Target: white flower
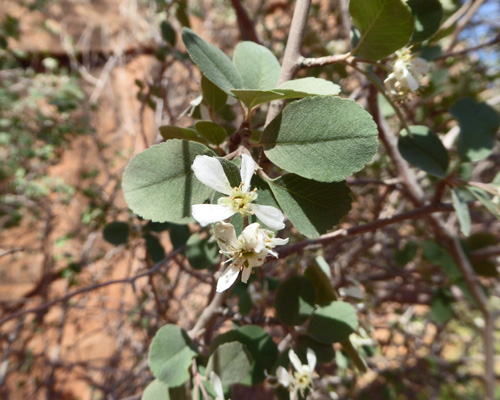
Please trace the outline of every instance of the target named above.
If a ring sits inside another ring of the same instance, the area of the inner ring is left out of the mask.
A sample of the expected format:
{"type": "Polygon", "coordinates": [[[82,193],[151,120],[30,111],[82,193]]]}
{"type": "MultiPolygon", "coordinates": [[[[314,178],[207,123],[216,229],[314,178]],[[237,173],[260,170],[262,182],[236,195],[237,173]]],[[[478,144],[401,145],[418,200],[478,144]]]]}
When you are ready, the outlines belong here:
{"type": "Polygon", "coordinates": [[[213,371],[211,371],[210,375],[210,379],[217,396],[214,400],[225,400],[224,396],[223,391],[222,383],[220,377],[213,371]]]}
{"type": "Polygon", "coordinates": [[[232,224],[223,222],[218,222],[215,227],[214,233],[222,253],[229,258],[224,263],[231,263],[223,272],[217,283],[217,292],[222,292],[229,288],[236,280],[241,269],[242,271],[242,282],[246,283],[250,276],[253,268],[262,265],[269,253],[278,258],[278,254],[272,250],[275,246],[286,244],[289,239],[274,238],[272,232],[261,228],[259,223],[253,223],[246,227],[237,239],[235,229],[232,224]]]}
{"type": "Polygon", "coordinates": [[[416,92],[420,85],[422,78],[428,71],[428,64],[426,60],[418,57],[413,57],[408,49],[397,51],[396,56],[396,60],[393,65],[393,72],[389,74],[384,83],[390,94],[398,98],[402,98],[408,94],[416,92]]]}
{"type": "Polygon", "coordinates": [[[192,216],[203,226],[230,218],[233,215],[238,212],[244,216],[255,214],[259,220],[272,229],[279,230],[284,228],[284,216],[282,212],[276,208],[271,206],[259,205],[252,203],[257,197],[256,189],[250,192],[250,184],[255,168],[256,164],[250,156],[243,153],[240,173],[241,179],[241,183],[239,187],[232,188],[221,164],[216,158],[207,156],[197,156],[193,162],[192,169],[197,179],[207,186],[215,190],[228,196],[229,197],[222,197],[218,200],[218,204],[198,204],[192,206],[192,216]]]}
{"type": "Polygon", "coordinates": [[[307,389],[312,389],[313,383],[312,381],[317,359],[314,351],[309,348],[307,350],[307,356],[308,364],[304,366],[294,351],[290,349],[289,354],[289,358],[295,369],[294,374],[289,374],[285,368],[281,366],[277,368],[276,372],[277,378],[281,385],[289,389],[290,395],[290,400],[297,400],[299,391],[303,398],[307,389]]]}

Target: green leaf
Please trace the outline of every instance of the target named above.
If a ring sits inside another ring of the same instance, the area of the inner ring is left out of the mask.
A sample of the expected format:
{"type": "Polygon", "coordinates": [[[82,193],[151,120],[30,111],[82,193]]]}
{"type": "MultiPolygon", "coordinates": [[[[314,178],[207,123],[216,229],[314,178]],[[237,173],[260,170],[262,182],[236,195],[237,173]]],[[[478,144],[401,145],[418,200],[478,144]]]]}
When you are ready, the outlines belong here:
{"type": "Polygon", "coordinates": [[[270,371],[278,358],[279,353],[276,345],[271,337],[263,328],[255,325],[246,325],[234,330],[232,330],[216,337],[211,346],[212,350],[223,343],[238,342],[243,344],[250,355],[252,359],[252,363],[250,372],[240,383],[247,385],[254,385],[264,381],[266,376],[264,371],[270,371]]]}
{"type": "Polygon", "coordinates": [[[196,234],[191,235],[187,242],[185,254],[191,266],[196,269],[212,268],[219,258],[219,248],[215,240],[210,241],[210,236],[202,240],[197,232],[196,234]]]}
{"type": "Polygon", "coordinates": [[[405,266],[407,264],[414,259],[418,249],[418,244],[413,241],[408,241],[403,248],[396,251],[394,255],[394,260],[397,265],[401,267],[405,266]]]}
{"type": "Polygon", "coordinates": [[[277,179],[268,182],[271,189],[279,205],[289,219],[299,232],[308,237],[313,238],[325,233],[340,221],[350,211],[352,199],[350,195],[350,189],[346,186],[345,182],[333,182],[331,183],[319,182],[303,178],[294,174],[287,174],[277,179]]]}
{"type": "Polygon", "coordinates": [[[337,295],[334,288],[331,284],[330,280],[318,264],[314,263],[307,267],[304,273],[304,277],[310,280],[314,286],[316,295],[316,303],[322,306],[328,304],[337,299],[337,295]]]}
{"type": "Polygon", "coordinates": [[[297,355],[302,359],[306,359],[307,351],[308,348],[312,349],[316,355],[318,363],[329,363],[335,356],[335,351],[333,348],[332,344],[326,344],[318,342],[306,335],[300,335],[297,339],[297,355]]]}
{"type": "Polygon", "coordinates": [[[449,289],[440,289],[435,293],[431,302],[431,311],[430,315],[432,320],[440,325],[444,324],[450,320],[453,315],[453,310],[452,306],[453,298],[449,289]]]}
{"type": "Polygon", "coordinates": [[[281,99],[285,99],[286,97],[284,94],[275,90],[262,91],[262,90],[241,89],[237,90],[236,89],[231,92],[246,105],[249,110],[250,110],[261,104],[281,99]]]}
{"type": "Polygon", "coordinates": [[[225,129],[219,125],[211,121],[197,121],[195,124],[196,131],[198,132],[200,136],[207,140],[210,143],[214,144],[219,145],[224,142],[227,135],[227,133],[225,129]]]}
{"type": "Polygon", "coordinates": [[[222,344],[216,348],[209,358],[206,372],[209,377],[211,371],[214,371],[220,378],[223,385],[230,385],[235,383],[239,383],[245,380],[249,374],[251,369],[252,359],[245,346],[239,342],[234,341],[232,342],[222,344]]]}
{"type": "Polygon", "coordinates": [[[377,60],[386,57],[407,44],[410,40],[414,26],[414,21],[409,7],[402,0],[351,0],[349,4],[349,10],[353,20],[361,35],[355,48],[352,53],[371,60],[377,60]]]}
{"type": "Polygon", "coordinates": [[[176,33],[174,29],[171,24],[167,21],[162,21],[160,25],[161,32],[162,36],[163,39],[172,46],[175,46],[177,38],[176,33]]]}
{"type": "Polygon", "coordinates": [[[335,301],[327,305],[320,307],[314,311],[311,316],[307,330],[308,335],[320,343],[331,343],[344,341],[357,329],[358,323],[358,319],[354,307],[349,304],[344,302],[335,301]]]}
{"type": "Polygon", "coordinates": [[[492,202],[490,195],[482,189],[472,186],[467,185],[465,187],[477,200],[481,202],[486,209],[498,219],[500,220],[500,207],[492,202]]]}
{"type": "Polygon", "coordinates": [[[130,229],[128,223],[115,221],[108,224],[104,227],[103,234],[104,239],[110,243],[116,245],[126,244],[128,242],[129,234],[130,229]]]}
{"type": "Polygon", "coordinates": [[[223,91],[232,96],[231,89],[238,89],[243,88],[243,79],[234,65],[228,57],[223,52],[213,45],[207,42],[197,35],[190,28],[183,28],[182,33],[182,39],[193,62],[198,66],[205,77],[211,81],[223,91]]]}
{"type": "Polygon", "coordinates": [[[169,390],[169,386],[162,382],[156,379],[151,382],[148,385],[141,396],[141,400],[170,400],[169,390]]]}
{"type": "Polygon", "coordinates": [[[261,141],[263,145],[267,146],[265,153],[272,162],[281,168],[309,179],[325,182],[340,181],[363,168],[371,159],[376,152],[378,144],[377,137],[378,133],[377,128],[370,114],[353,101],[333,96],[318,96],[295,101],[287,106],[264,130],[261,141]]]}
{"type": "Polygon", "coordinates": [[[274,88],[277,84],[281,68],[279,62],[270,50],[265,47],[253,42],[246,41],[238,44],[235,49],[233,56],[233,62],[243,81],[243,88],[248,89],[254,89],[265,90],[274,88]]]}
{"type": "Polygon", "coordinates": [[[165,256],[165,251],[163,247],[158,238],[147,233],[144,237],[146,245],[147,252],[152,261],[156,263],[162,260],[165,256]]]}
{"type": "Polygon", "coordinates": [[[205,146],[197,143],[174,139],[151,147],[135,156],[129,163],[125,169],[123,176],[122,186],[126,201],[131,210],[143,218],[158,222],[191,222],[191,205],[203,203],[213,191],[196,179],[190,168],[196,155],[204,155],[215,156],[214,152],[205,146]]]}
{"type": "Polygon", "coordinates": [[[490,155],[494,147],[496,134],[500,126],[500,119],[498,113],[491,107],[485,103],[479,103],[471,98],[463,98],[458,101],[451,107],[450,112],[458,121],[460,126],[460,130],[458,144],[458,153],[461,160],[475,162],[479,161],[490,155]]]}
{"type": "Polygon", "coordinates": [[[411,39],[411,43],[419,43],[433,36],[438,31],[443,15],[443,9],[439,0],[409,0],[407,4],[411,9],[414,19],[414,30],[411,39]]]}
{"type": "Polygon", "coordinates": [[[175,224],[170,224],[170,239],[174,250],[179,248],[185,245],[191,234],[188,226],[175,224]]]}
{"type": "Polygon", "coordinates": [[[275,301],[276,312],[279,319],[286,325],[300,325],[306,321],[314,309],[315,297],[315,292],[314,287],[309,279],[299,276],[295,276],[281,283],[277,290],[275,301]]]}
{"type": "Polygon", "coordinates": [[[309,77],[288,81],[279,86],[278,88],[270,90],[244,89],[236,90],[232,90],[232,93],[246,105],[250,109],[267,102],[278,100],[291,99],[309,97],[324,95],[337,95],[340,91],[340,86],[320,78],[309,77]]]}
{"type": "Polygon", "coordinates": [[[162,136],[165,140],[176,139],[183,139],[189,141],[193,141],[203,143],[207,143],[199,137],[196,131],[192,129],[179,127],[175,126],[161,126],[159,129],[162,136]]]}
{"type": "Polygon", "coordinates": [[[217,111],[223,107],[226,103],[228,96],[225,92],[220,89],[204,76],[202,75],[201,85],[203,96],[203,100],[213,111],[217,111]]]}
{"type": "Polygon", "coordinates": [[[164,383],[172,387],[181,385],[187,381],[190,376],[188,370],[191,365],[191,361],[198,354],[193,350],[190,339],[186,333],[180,328],[174,325],[167,325],[158,330],[151,344],[149,351],[149,365],[155,377],[164,383]]]}
{"type": "Polygon", "coordinates": [[[469,209],[466,198],[463,196],[463,192],[458,189],[452,189],[452,203],[456,213],[460,226],[461,231],[465,236],[469,236],[470,232],[471,225],[471,221],[469,209]]]}
{"type": "MultiPolygon", "coordinates": [[[[468,249],[467,254],[469,255],[473,251],[482,249],[490,246],[494,246],[498,244],[498,239],[494,234],[485,232],[479,232],[470,236],[468,239],[467,245],[468,249]]],[[[478,259],[480,260],[471,259],[471,263],[476,273],[481,276],[490,277],[498,277],[499,275],[497,267],[497,263],[494,257],[487,259],[478,259]]]]}
{"type": "Polygon", "coordinates": [[[453,284],[462,278],[462,275],[455,263],[451,255],[436,243],[432,241],[425,241],[422,245],[422,250],[424,258],[431,263],[438,266],[442,267],[445,273],[448,277],[453,284]]]}
{"type": "Polygon", "coordinates": [[[308,77],[286,81],[274,90],[278,92],[282,92],[287,98],[298,98],[322,95],[337,95],[341,90],[340,86],[330,81],[324,79],[312,77],[308,77]]]}
{"type": "Polygon", "coordinates": [[[449,162],[448,152],[437,135],[425,126],[411,126],[410,129],[412,136],[406,134],[406,130],[402,130],[398,143],[398,148],[401,154],[408,162],[430,174],[441,178],[445,177],[449,162]]]}

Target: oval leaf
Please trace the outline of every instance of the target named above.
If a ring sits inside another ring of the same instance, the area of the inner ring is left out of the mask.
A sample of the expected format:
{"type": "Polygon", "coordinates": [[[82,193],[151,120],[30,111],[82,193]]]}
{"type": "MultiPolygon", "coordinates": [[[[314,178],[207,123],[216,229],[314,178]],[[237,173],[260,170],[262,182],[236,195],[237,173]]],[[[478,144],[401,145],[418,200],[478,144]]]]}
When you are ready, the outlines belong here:
{"type": "Polygon", "coordinates": [[[198,66],[205,77],[206,77],[222,90],[232,96],[231,89],[239,89],[243,87],[243,81],[238,71],[229,58],[223,52],[213,45],[207,42],[197,35],[190,28],[183,28],[182,33],[182,39],[193,62],[198,66]]]}
{"type": "Polygon", "coordinates": [[[365,164],[369,162],[377,150],[378,143],[377,138],[378,133],[377,128],[370,114],[353,101],[332,96],[317,96],[303,99],[292,103],[285,108],[282,113],[267,126],[262,135],[261,143],[268,147],[265,153],[269,159],[279,167],[304,177],[324,182],[340,181],[363,168],[365,164]]]}
{"type": "Polygon", "coordinates": [[[419,43],[433,36],[438,31],[443,15],[443,9],[439,0],[409,0],[408,3],[414,18],[414,30],[411,39],[411,43],[419,43]]]}
{"type": "Polygon", "coordinates": [[[331,229],[350,211],[352,200],[349,189],[344,182],[337,182],[327,183],[306,179],[294,174],[287,174],[277,179],[268,182],[275,197],[279,205],[292,223],[300,233],[310,238],[317,237],[331,229]]]}
{"type": "Polygon", "coordinates": [[[456,213],[462,233],[466,236],[469,236],[470,232],[471,224],[471,219],[469,209],[466,198],[461,190],[454,188],[452,191],[452,203],[456,213]]]}
{"type": "Polygon", "coordinates": [[[276,345],[271,337],[263,328],[255,325],[246,325],[236,329],[225,333],[216,337],[211,346],[212,350],[224,343],[235,342],[239,342],[243,344],[252,357],[252,365],[249,375],[239,383],[249,385],[253,385],[261,382],[265,380],[266,376],[264,370],[270,371],[277,360],[279,352],[276,345]]]}
{"type": "Polygon", "coordinates": [[[227,133],[225,129],[221,126],[211,121],[197,121],[195,124],[196,131],[205,139],[209,142],[213,144],[220,145],[226,139],[227,133]]]}
{"type": "Polygon", "coordinates": [[[398,143],[398,148],[402,156],[410,163],[420,168],[430,174],[442,178],[446,177],[446,171],[448,167],[449,159],[448,152],[437,135],[425,126],[411,126],[410,129],[412,135],[400,136],[398,143]]]}
{"type": "Polygon", "coordinates": [[[357,329],[358,323],[358,319],[354,307],[349,304],[344,302],[335,301],[327,305],[316,309],[311,316],[307,331],[308,335],[320,343],[327,343],[341,342],[345,340],[357,329]]]}
{"type": "Polygon", "coordinates": [[[174,126],[166,126],[162,126],[159,128],[161,136],[166,140],[175,139],[184,139],[190,141],[194,141],[204,143],[206,142],[200,138],[195,130],[191,129],[174,126]]]}
{"type": "Polygon", "coordinates": [[[467,161],[476,162],[481,160],[490,155],[494,147],[496,134],[500,126],[500,118],[498,113],[491,107],[485,103],[477,102],[471,98],[463,98],[455,103],[450,109],[450,113],[458,120],[460,127],[458,146],[458,153],[461,160],[467,162],[467,161]]]}
{"type": "Polygon", "coordinates": [[[149,365],[155,377],[162,382],[172,387],[181,385],[187,381],[190,376],[188,370],[191,365],[191,361],[197,354],[191,347],[190,339],[182,329],[174,325],[167,325],[158,330],[151,344],[149,351],[149,365]]]}
{"type": "Polygon", "coordinates": [[[313,285],[307,278],[296,276],[281,283],[277,290],[275,301],[275,306],[278,318],[286,325],[300,325],[306,321],[314,309],[315,297],[315,290],[313,285]]]}
{"type": "Polygon", "coordinates": [[[279,62],[271,51],[265,47],[253,42],[246,41],[238,44],[235,49],[233,56],[233,63],[243,79],[243,87],[246,89],[254,89],[265,90],[274,88],[277,84],[281,68],[279,62]]]}
{"type": "Polygon", "coordinates": [[[324,79],[312,77],[308,77],[286,81],[274,90],[283,93],[288,98],[298,98],[321,95],[336,95],[341,92],[340,86],[324,79]]]}
{"type": "Polygon", "coordinates": [[[352,53],[371,60],[377,60],[387,56],[406,45],[409,41],[413,32],[414,22],[410,9],[402,0],[351,0],[349,4],[349,10],[353,20],[360,32],[360,39],[352,53]]]}
{"type": "Polygon", "coordinates": [[[116,245],[126,244],[128,240],[129,234],[129,227],[128,223],[115,221],[108,224],[104,227],[103,234],[104,239],[110,243],[116,245]]]}
{"type": "Polygon", "coordinates": [[[196,269],[212,268],[218,260],[219,256],[219,248],[216,241],[210,241],[210,238],[201,239],[198,233],[196,233],[190,236],[186,244],[186,249],[185,254],[191,266],[196,269]]]}
{"type": "Polygon", "coordinates": [[[205,146],[197,143],[174,139],[151,147],[135,156],[129,163],[125,169],[123,176],[122,186],[126,201],[131,210],[143,218],[158,222],[190,222],[191,218],[191,205],[202,203],[208,198],[213,191],[198,181],[192,172],[191,167],[195,157],[199,155],[215,156],[214,152],[205,146]]]}
{"type": "Polygon", "coordinates": [[[208,376],[212,370],[220,377],[223,385],[229,385],[242,382],[248,375],[250,373],[252,360],[246,348],[242,343],[234,341],[233,342],[225,343],[217,347],[210,357],[208,361],[206,372],[208,376]]]}
{"type": "Polygon", "coordinates": [[[156,379],[149,383],[149,384],[144,391],[141,397],[141,400],[170,400],[169,386],[156,379]]]}

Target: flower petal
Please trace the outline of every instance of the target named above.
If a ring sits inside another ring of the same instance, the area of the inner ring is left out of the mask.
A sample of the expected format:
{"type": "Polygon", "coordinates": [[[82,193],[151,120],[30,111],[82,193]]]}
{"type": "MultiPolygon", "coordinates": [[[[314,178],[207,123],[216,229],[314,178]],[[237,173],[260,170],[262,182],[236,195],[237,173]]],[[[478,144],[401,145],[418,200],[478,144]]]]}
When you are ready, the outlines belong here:
{"type": "Polygon", "coordinates": [[[252,204],[248,204],[248,208],[255,213],[258,219],[262,221],[265,225],[274,230],[280,230],[285,227],[284,220],[284,214],[278,209],[274,207],[270,206],[260,205],[250,203],[252,204]]]}
{"type": "Polygon", "coordinates": [[[192,205],[192,215],[194,219],[200,223],[200,225],[205,226],[209,224],[224,220],[232,216],[235,212],[229,207],[223,206],[221,205],[203,204],[192,205]]]}
{"type": "Polygon", "coordinates": [[[282,366],[279,366],[276,370],[276,376],[280,384],[285,387],[288,387],[290,383],[290,375],[289,375],[287,370],[282,366]]]}
{"type": "Polygon", "coordinates": [[[307,349],[307,356],[308,364],[312,374],[315,368],[317,359],[315,352],[312,349],[308,348],[307,349]]]}
{"type": "Polygon", "coordinates": [[[289,351],[289,358],[290,360],[297,372],[302,372],[302,364],[299,358],[296,354],[291,348],[289,351]]]}
{"type": "Polygon", "coordinates": [[[217,400],[224,400],[224,397],[222,383],[220,377],[213,371],[211,371],[210,375],[210,379],[214,389],[217,395],[217,400]]]}
{"type": "Polygon", "coordinates": [[[218,243],[220,248],[224,251],[226,251],[230,248],[235,248],[238,243],[234,226],[232,224],[224,222],[218,222],[215,227],[214,234],[218,243]]]}
{"type": "Polygon", "coordinates": [[[207,186],[221,193],[228,195],[231,193],[232,189],[222,166],[220,162],[215,157],[203,156],[197,155],[191,167],[197,179],[207,186]]]}
{"type": "Polygon", "coordinates": [[[230,264],[222,274],[218,280],[217,285],[216,291],[218,292],[222,292],[226,290],[231,287],[236,280],[239,274],[239,267],[238,267],[233,264],[230,264]]]}
{"type": "Polygon", "coordinates": [[[243,183],[242,191],[245,193],[249,191],[250,185],[251,180],[254,173],[256,163],[251,157],[245,154],[241,155],[242,160],[240,173],[241,179],[243,183]]]}
{"type": "Polygon", "coordinates": [[[243,283],[247,283],[250,276],[251,276],[252,268],[250,267],[244,267],[242,271],[242,275],[241,280],[243,283]]]}
{"type": "Polygon", "coordinates": [[[265,247],[265,234],[261,228],[259,223],[252,223],[245,228],[240,236],[243,240],[245,249],[250,251],[259,252],[265,247]]]}

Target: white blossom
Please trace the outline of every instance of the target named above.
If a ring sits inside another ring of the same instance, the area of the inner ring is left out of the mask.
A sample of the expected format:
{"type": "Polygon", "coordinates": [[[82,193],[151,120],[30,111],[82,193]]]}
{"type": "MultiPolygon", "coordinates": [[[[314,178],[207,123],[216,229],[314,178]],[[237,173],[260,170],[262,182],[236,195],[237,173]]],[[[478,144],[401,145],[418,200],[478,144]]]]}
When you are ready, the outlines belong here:
{"type": "Polygon", "coordinates": [[[207,186],[227,196],[219,199],[217,204],[198,204],[192,206],[192,216],[203,226],[230,218],[234,213],[239,213],[244,216],[255,214],[259,220],[272,229],[279,230],[284,228],[284,216],[282,212],[275,207],[255,204],[252,202],[257,199],[257,189],[250,191],[250,185],[256,164],[250,156],[243,153],[240,173],[241,181],[239,187],[231,187],[228,179],[221,164],[216,158],[207,156],[197,156],[193,162],[192,169],[197,179],[207,186]]]}
{"type": "Polygon", "coordinates": [[[233,224],[222,222],[218,222],[215,227],[214,233],[222,253],[229,258],[223,264],[230,263],[230,265],[224,270],[217,283],[217,292],[221,292],[227,290],[236,280],[241,269],[242,273],[242,282],[246,283],[250,276],[253,268],[261,266],[269,254],[278,257],[278,254],[272,250],[276,246],[288,243],[288,239],[275,238],[272,232],[261,228],[259,223],[249,224],[237,238],[233,224]]]}
{"type": "Polygon", "coordinates": [[[425,74],[428,72],[428,65],[427,61],[421,58],[413,56],[407,48],[396,52],[396,59],[393,65],[393,72],[389,74],[384,83],[390,94],[399,99],[400,99],[409,94],[417,91],[425,74]]]}
{"type": "Polygon", "coordinates": [[[314,351],[309,348],[307,350],[307,356],[308,364],[302,364],[299,358],[294,351],[290,349],[289,354],[289,358],[295,370],[293,373],[289,373],[285,368],[281,366],[277,368],[276,372],[277,378],[281,385],[287,388],[290,393],[290,400],[297,400],[299,392],[303,398],[307,389],[312,389],[313,385],[313,375],[317,359],[314,351]]]}
{"type": "Polygon", "coordinates": [[[210,380],[212,384],[217,396],[214,400],[225,400],[223,390],[222,383],[220,377],[213,371],[211,371],[210,376],[210,380]]]}

